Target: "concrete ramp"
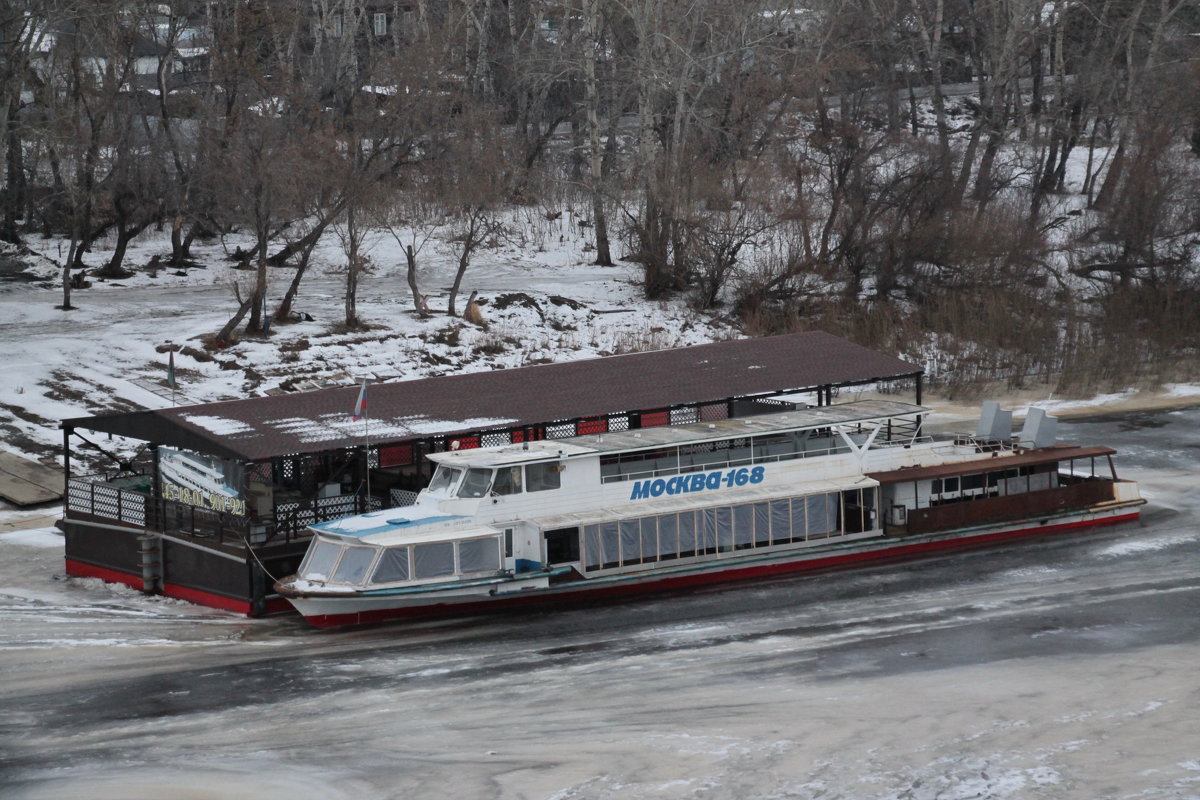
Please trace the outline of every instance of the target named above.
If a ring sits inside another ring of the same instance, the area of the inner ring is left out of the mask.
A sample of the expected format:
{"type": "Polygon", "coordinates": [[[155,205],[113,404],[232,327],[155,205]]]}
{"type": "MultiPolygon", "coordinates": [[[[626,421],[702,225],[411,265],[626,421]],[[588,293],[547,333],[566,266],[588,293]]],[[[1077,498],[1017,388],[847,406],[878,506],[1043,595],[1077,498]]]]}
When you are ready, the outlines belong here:
{"type": "Polygon", "coordinates": [[[63,477],[61,471],[9,453],[0,452],[0,498],[19,506],[27,506],[56,501],[62,499],[63,477]]]}

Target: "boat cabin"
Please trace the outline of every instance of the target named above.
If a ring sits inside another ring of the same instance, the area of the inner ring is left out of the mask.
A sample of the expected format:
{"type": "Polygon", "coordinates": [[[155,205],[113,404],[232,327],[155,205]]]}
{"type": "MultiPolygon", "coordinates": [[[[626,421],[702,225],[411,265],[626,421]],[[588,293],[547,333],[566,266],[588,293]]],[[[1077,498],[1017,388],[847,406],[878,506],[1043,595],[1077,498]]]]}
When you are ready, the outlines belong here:
{"type": "Polygon", "coordinates": [[[745,418],[434,454],[435,474],[414,505],[313,525],[318,540],[298,572],[302,580],[359,587],[480,576],[500,568],[485,549],[513,574],[561,566],[563,575],[590,575],[756,549],[766,550],[832,538],[852,539],[879,533],[879,483],[861,474],[867,451],[901,451],[922,440],[918,426],[925,407],[891,401],[871,400],[745,418]]]}

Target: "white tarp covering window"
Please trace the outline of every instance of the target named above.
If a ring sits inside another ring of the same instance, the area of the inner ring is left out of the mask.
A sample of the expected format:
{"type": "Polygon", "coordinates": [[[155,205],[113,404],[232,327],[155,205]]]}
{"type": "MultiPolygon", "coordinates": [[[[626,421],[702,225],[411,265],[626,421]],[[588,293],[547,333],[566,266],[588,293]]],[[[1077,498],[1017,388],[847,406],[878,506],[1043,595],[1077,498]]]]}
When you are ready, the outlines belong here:
{"type": "Polygon", "coordinates": [[[491,571],[499,570],[499,541],[497,536],[487,538],[462,541],[458,542],[460,573],[468,573],[491,571]]]}
{"type": "Polygon", "coordinates": [[[749,504],[734,506],[733,509],[734,544],[738,547],[750,546],[754,539],[754,521],[753,506],[749,504]]]}
{"type": "Polygon", "coordinates": [[[754,503],[755,541],[756,546],[768,546],[770,539],[770,504],[766,502],[754,503]]]}
{"type": "Polygon", "coordinates": [[[828,534],[837,530],[838,494],[819,494],[805,498],[807,510],[807,533],[809,537],[828,534]]]}
{"type": "Polygon", "coordinates": [[[647,517],[640,520],[641,534],[641,559],[649,561],[657,560],[659,552],[658,546],[657,525],[657,517],[647,517]]]}
{"type": "MultiPolygon", "coordinates": [[[[790,500],[770,500],[771,534],[773,542],[788,542],[792,536],[791,508],[790,500]]],[[[801,517],[801,526],[804,521],[801,517]]]]}
{"type": "Polygon", "coordinates": [[[358,584],[362,583],[373,560],[378,550],[372,547],[350,546],[346,550],[341,559],[332,578],[332,582],[352,584],[358,584]]]}
{"type": "Polygon", "coordinates": [[[603,563],[603,557],[601,545],[600,530],[600,526],[596,525],[586,525],[584,529],[585,567],[591,569],[596,568],[603,563]]]}
{"type": "Polygon", "coordinates": [[[677,517],[672,513],[658,517],[658,529],[659,555],[673,555],[679,552],[677,533],[677,517]]]}
{"type": "Polygon", "coordinates": [[[621,520],[620,525],[620,545],[621,561],[626,562],[636,561],[640,559],[640,548],[639,523],[637,519],[621,520]]]}
{"type": "Polygon", "coordinates": [[[732,510],[729,506],[716,509],[716,514],[718,534],[718,546],[721,551],[733,550],[732,510]]]}
{"type": "Polygon", "coordinates": [[[717,525],[715,509],[707,509],[697,512],[697,524],[698,546],[704,550],[715,550],[717,546],[717,525]]]}
{"type": "Polygon", "coordinates": [[[678,514],[678,521],[680,549],[681,554],[693,555],[696,549],[696,516],[694,512],[689,511],[678,514]]]}
{"type": "Polygon", "coordinates": [[[409,550],[408,546],[385,548],[372,577],[372,583],[384,583],[407,580],[409,576],[409,550]]]}
{"type": "Polygon", "coordinates": [[[339,545],[326,541],[318,540],[316,546],[310,551],[307,564],[302,572],[302,577],[309,580],[328,580],[330,572],[343,548],[339,545]]]}
{"type": "Polygon", "coordinates": [[[433,543],[415,545],[413,549],[414,553],[414,578],[429,578],[454,574],[454,542],[437,542],[433,543]]]}
{"type": "Polygon", "coordinates": [[[691,557],[698,553],[727,552],[736,548],[762,547],[840,533],[838,492],[731,506],[725,506],[587,525],[583,529],[584,564],[587,569],[610,568],[620,563],[652,562],[669,557],[691,557]]]}
{"type": "Polygon", "coordinates": [[[620,541],[619,537],[618,526],[616,522],[605,523],[600,526],[601,538],[601,545],[603,556],[603,563],[609,564],[618,562],[620,550],[619,545],[620,541]]]}

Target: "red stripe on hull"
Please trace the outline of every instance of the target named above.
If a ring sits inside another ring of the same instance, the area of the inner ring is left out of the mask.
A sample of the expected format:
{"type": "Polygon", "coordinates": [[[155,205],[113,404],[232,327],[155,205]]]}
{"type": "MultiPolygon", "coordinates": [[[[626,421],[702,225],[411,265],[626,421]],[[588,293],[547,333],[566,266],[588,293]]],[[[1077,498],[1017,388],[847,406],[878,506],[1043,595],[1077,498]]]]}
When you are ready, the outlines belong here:
{"type": "Polygon", "coordinates": [[[476,602],[378,610],[341,614],[306,616],[305,620],[316,628],[330,628],[369,624],[409,618],[460,615],[505,609],[533,607],[549,603],[564,604],[607,598],[637,595],[799,572],[835,568],[866,562],[906,558],[933,551],[987,546],[1007,539],[1138,520],[1139,511],[1107,518],[1031,527],[938,540],[902,543],[816,558],[708,571],[611,586],[583,588],[587,583],[571,585],[582,587],[564,592],[539,592],[535,595],[516,595],[476,602]]]}
{"type": "Polygon", "coordinates": [[[164,583],[162,592],[164,596],[172,598],[185,600],[200,605],[216,608],[246,615],[250,615],[252,610],[250,602],[191,588],[168,583],[164,583]]]}
{"type": "MultiPolygon", "coordinates": [[[[199,605],[220,609],[251,616],[253,612],[251,602],[192,588],[166,583],[163,587],[163,596],[185,600],[199,605]]],[[[110,583],[115,583],[125,585],[140,591],[144,591],[144,583],[142,577],[69,559],[65,559],[65,568],[68,575],[79,577],[95,577],[110,583]]],[[[276,597],[267,601],[264,614],[290,612],[294,610],[284,598],[276,597]]]]}
{"type": "MultiPolygon", "coordinates": [[[[166,583],[163,588],[164,596],[184,600],[200,605],[231,611],[249,616],[255,616],[252,605],[249,601],[229,597],[188,587],[166,583]]],[[[283,597],[275,597],[265,601],[265,608],[262,615],[274,614],[283,612],[294,613],[294,608],[283,597]]]]}
{"type": "Polygon", "coordinates": [[[144,583],[141,576],[130,574],[69,559],[65,559],[65,570],[68,575],[79,577],[89,577],[98,578],[106,582],[122,584],[140,591],[144,589],[144,583]]]}

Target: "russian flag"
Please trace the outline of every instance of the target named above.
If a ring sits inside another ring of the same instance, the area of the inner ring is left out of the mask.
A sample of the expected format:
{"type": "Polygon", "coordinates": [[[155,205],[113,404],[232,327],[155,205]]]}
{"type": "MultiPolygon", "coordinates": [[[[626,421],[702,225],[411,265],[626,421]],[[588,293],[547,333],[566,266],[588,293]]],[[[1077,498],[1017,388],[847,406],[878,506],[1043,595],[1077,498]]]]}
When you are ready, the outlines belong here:
{"type": "Polygon", "coordinates": [[[367,406],[367,379],[364,377],[360,391],[357,398],[352,415],[354,421],[358,421],[366,416],[367,406]]]}

